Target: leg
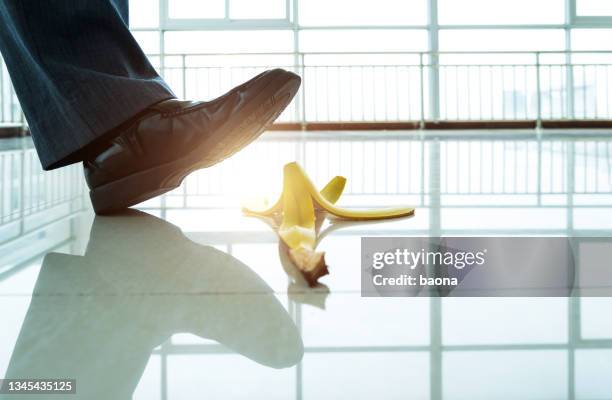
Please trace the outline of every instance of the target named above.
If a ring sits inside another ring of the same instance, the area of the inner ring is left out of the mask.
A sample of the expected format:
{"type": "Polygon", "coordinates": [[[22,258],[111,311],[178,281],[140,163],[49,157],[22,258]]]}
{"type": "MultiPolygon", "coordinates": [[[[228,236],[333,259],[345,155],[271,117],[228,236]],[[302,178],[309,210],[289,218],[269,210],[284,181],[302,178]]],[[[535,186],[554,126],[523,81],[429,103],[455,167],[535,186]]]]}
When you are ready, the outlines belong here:
{"type": "Polygon", "coordinates": [[[294,74],[280,69],[265,72],[210,102],[178,101],[149,63],[128,29],[127,0],[82,0],[71,2],[64,0],[0,0],[0,45],[29,125],[43,168],[51,169],[82,160],[94,210],[99,213],[109,213],[134,205],[178,187],[188,174],[195,170],[213,165],[232,155],[254,140],[271,125],[294,97],[300,85],[300,78],[294,74]]]}
{"type": "Polygon", "coordinates": [[[1,0],[0,5],[0,50],[4,58],[29,125],[43,168],[50,169],[84,160],[100,151],[99,147],[120,134],[117,128],[159,101],[175,97],[150,64],[128,29],[128,0],[82,0],[75,2],[63,0],[1,0]]]}

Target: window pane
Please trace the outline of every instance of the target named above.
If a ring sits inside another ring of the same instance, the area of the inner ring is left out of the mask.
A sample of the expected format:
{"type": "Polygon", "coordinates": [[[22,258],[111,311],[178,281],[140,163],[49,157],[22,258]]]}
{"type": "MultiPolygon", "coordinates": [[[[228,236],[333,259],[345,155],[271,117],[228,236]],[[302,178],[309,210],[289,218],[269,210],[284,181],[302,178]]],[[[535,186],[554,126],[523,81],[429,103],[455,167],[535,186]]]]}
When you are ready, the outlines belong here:
{"type": "Polygon", "coordinates": [[[563,50],[564,46],[564,30],[507,30],[479,29],[481,30],[440,30],[440,51],[541,51],[550,50],[552,51],[563,50]]]}
{"type": "Polygon", "coordinates": [[[290,31],[276,31],[175,31],[166,33],[166,52],[171,53],[240,53],[291,52],[293,47],[293,33],[290,31]]]}
{"type": "Polygon", "coordinates": [[[286,16],[286,0],[230,0],[230,18],[239,19],[284,19],[286,16]]]}
{"type": "Polygon", "coordinates": [[[612,1],[608,0],[577,0],[576,9],[577,7],[577,15],[582,16],[612,16],[612,1]]]}
{"type": "Polygon", "coordinates": [[[439,0],[438,7],[440,24],[481,24],[485,25],[500,24],[546,24],[563,23],[565,12],[564,0],[503,0],[499,1],[483,0],[439,0]]]}
{"type": "Polygon", "coordinates": [[[130,26],[132,28],[154,28],[159,26],[159,0],[129,0],[130,26]]]}
{"type": "Polygon", "coordinates": [[[225,17],[225,0],[168,0],[168,14],[170,18],[181,19],[216,19],[225,17]]]}
{"type": "Polygon", "coordinates": [[[132,33],[133,35],[142,49],[146,54],[159,54],[159,35],[157,31],[137,31],[132,33]]]}
{"type": "Polygon", "coordinates": [[[612,40],[609,39],[612,37],[612,29],[574,29],[571,34],[572,44],[572,50],[612,50],[612,40]]]}
{"type": "MultiPolygon", "coordinates": [[[[399,120],[415,120],[421,115],[420,91],[421,79],[418,54],[307,54],[305,58],[304,80],[310,83],[304,87],[306,117],[310,121],[364,121],[399,120]]],[[[353,180],[354,187],[368,187],[376,182],[375,186],[382,187],[390,177],[375,177],[369,173],[353,180]]],[[[354,276],[350,274],[338,280],[348,283],[354,276]]],[[[412,182],[418,182],[419,176],[414,176],[412,182]]],[[[419,154],[413,154],[411,159],[416,160],[419,154]]],[[[377,151],[373,148],[364,151],[377,151]]],[[[376,191],[373,185],[370,190],[376,191]]],[[[410,148],[404,149],[410,153],[410,148]]]]}
{"type": "Polygon", "coordinates": [[[427,35],[425,30],[345,30],[341,31],[333,30],[309,30],[300,32],[300,50],[305,52],[330,51],[346,52],[357,51],[372,51],[376,52],[393,51],[425,51],[427,48],[427,35]]]}
{"type": "Polygon", "coordinates": [[[364,0],[360,1],[352,0],[300,0],[299,21],[301,25],[315,26],[352,25],[424,25],[426,21],[426,0],[364,0]]]}

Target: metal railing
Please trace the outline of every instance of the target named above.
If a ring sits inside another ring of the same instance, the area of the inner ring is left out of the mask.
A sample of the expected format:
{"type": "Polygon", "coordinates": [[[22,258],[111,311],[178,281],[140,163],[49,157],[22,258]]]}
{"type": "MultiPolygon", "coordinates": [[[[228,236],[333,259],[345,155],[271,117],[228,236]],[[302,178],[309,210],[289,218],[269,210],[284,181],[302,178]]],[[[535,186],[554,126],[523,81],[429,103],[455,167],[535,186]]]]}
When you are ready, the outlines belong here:
{"type": "Polygon", "coordinates": [[[25,121],[20,107],[5,64],[0,56],[0,128],[5,127],[22,127],[25,121]]]}
{"type": "Polygon", "coordinates": [[[153,55],[152,60],[160,66],[166,79],[181,97],[206,99],[215,97],[264,69],[279,66],[296,72],[304,78],[301,92],[290,108],[285,112],[280,121],[305,123],[316,122],[484,121],[489,120],[519,121],[612,119],[612,52],[452,52],[318,53],[254,54],[177,54],[153,55]]]}
{"type": "Polygon", "coordinates": [[[349,133],[334,137],[310,135],[303,139],[278,138],[277,135],[264,137],[235,156],[218,165],[192,173],[180,187],[145,206],[156,208],[162,204],[168,208],[207,208],[239,206],[244,195],[250,193],[276,193],[282,185],[281,166],[290,161],[298,161],[317,185],[322,186],[333,176],[342,175],[348,177],[344,200],[359,205],[376,197],[376,202],[384,201],[389,196],[403,196],[406,201],[419,206],[426,205],[433,195],[451,199],[455,196],[524,196],[529,204],[542,203],[548,197],[571,195],[612,196],[612,140],[604,136],[585,138],[577,141],[553,137],[535,137],[513,138],[502,135],[497,139],[458,139],[449,135],[432,140],[401,134],[355,136],[349,133]],[[433,150],[437,157],[430,155],[433,150]]]}
{"type": "Polygon", "coordinates": [[[69,221],[77,211],[87,209],[89,202],[80,164],[50,171],[43,171],[35,151],[30,144],[22,147],[0,152],[0,275],[25,255],[28,259],[38,252],[42,252],[49,246],[62,242],[70,237],[69,221]],[[45,234],[45,230],[52,226],[58,226],[59,221],[65,225],[61,231],[45,234]]]}
{"type": "MultiPolygon", "coordinates": [[[[308,123],[325,122],[482,121],[608,120],[612,119],[612,51],[540,52],[447,52],[317,53],[191,54],[153,54],[148,56],[180,98],[212,99],[267,68],[281,67],[294,71],[304,78],[299,95],[280,118],[280,122],[308,123]]],[[[22,125],[22,116],[6,71],[3,65],[0,77],[0,125],[22,125]]]]}
{"type": "MultiPolygon", "coordinates": [[[[244,195],[250,193],[276,193],[282,185],[281,166],[288,162],[298,161],[317,185],[322,185],[335,174],[349,177],[344,199],[357,205],[374,197],[379,202],[390,197],[404,196],[412,204],[426,206],[434,195],[449,198],[463,195],[480,196],[529,196],[529,204],[541,204],[547,196],[585,195],[602,198],[612,196],[612,140],[604,135],[527,136],[501,135],[496,138],[458,138],[451,135],[422,139],[418,135],[382,134],[372,135],[312,135],[280,134],[266,136],[225,162],[190,174],[179,188],[142,206],[156,208],[162,205],[169,209],[223,207],[239,206],[244,195]]],[[[31,217],[40,220],[50,216],[52,210],[61,208],[67,213],[87,205],[86,188],[79,165],[46,172],[42,171],[34,149],[30,146],[0,152],[0,228],[31,217]]],[[[0,243],[12,237],[0,233],[0,243]]]]}

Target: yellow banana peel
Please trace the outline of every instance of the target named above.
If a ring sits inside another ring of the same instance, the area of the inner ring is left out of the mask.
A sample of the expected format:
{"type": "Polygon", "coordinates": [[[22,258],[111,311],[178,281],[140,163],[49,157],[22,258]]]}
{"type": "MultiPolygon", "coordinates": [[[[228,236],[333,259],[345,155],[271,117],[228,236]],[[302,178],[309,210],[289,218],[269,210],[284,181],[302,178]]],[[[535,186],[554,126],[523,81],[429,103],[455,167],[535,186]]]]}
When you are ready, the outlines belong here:
{"type": "Polygon", "coordinates": [[[342,219],[363,221],[385,219],[414,215],[414,208],[402,207],[375,209],[346,209],[335,205],[343,192],[346,182],[346,178],[339,176],[335,177],[319,192],[304,171],[295,161],[284,166],[283,191],[280,198],[272,206],[248,207],[243,207],[243,212],[249,215],[267,217],[282,214],[282,220],[277,232],[281,239],[288,247],[290,259],[302,273],[310,286],[316,285],[318,278],[329,273],[324,258],[324,253],[315,251],[317,241],[316,212],[323,211],[342,219]]]}
{"type": "MultiPolygon", "coordinates": [[[[352,220],[372,220],[394,218],[414,215],[414,208],[404,207],[396,207],[376,209],[348,209],[335,206],[334,203],[338,200],[342,193],[346,182],[346,178],[339,176],[334,178],[319,192],[301,167],[295,162],[284,165],[284,183],[282,197],[270,207],[244,207],[243,211],[248,214],[262,216],[269,216],[277,212],[280,212],[283,206],[283,198],[287,191],[297,187],[303,187],[300,192],[309,195],[311,201],[317,209],[324,210],[338,218],[352,220]]],[[[302,201],[308,201],[308,196],[299,199],[302,201]]]]}

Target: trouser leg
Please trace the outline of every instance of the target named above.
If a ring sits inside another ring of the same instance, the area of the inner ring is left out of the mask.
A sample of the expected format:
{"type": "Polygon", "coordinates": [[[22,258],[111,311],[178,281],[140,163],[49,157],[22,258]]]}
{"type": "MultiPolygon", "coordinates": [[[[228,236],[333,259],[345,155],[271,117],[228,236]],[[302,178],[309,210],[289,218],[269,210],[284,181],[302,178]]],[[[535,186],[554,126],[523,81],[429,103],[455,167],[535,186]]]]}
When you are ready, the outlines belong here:
{"type": "Polygon", "coordinates": [[[43,168],[51,169],[83,160],[104,142],[112,138],[117,127],[128,121],[151,105],[175,96],[151,65],[128,29],[128,0],[44,0],[0,0],[0,48],[28,123],[43,168]]]}

